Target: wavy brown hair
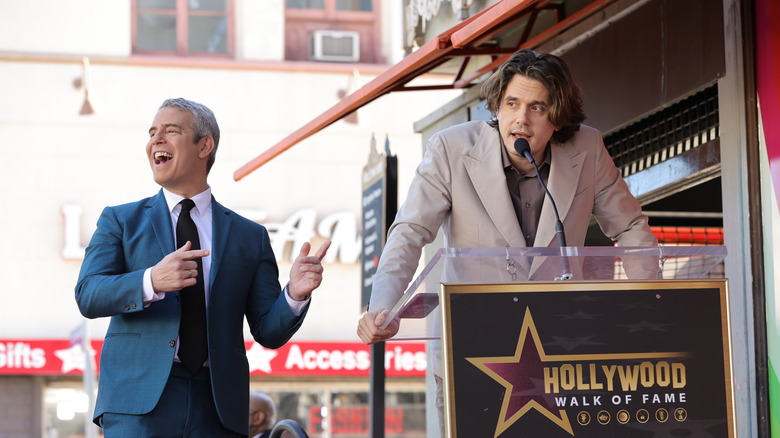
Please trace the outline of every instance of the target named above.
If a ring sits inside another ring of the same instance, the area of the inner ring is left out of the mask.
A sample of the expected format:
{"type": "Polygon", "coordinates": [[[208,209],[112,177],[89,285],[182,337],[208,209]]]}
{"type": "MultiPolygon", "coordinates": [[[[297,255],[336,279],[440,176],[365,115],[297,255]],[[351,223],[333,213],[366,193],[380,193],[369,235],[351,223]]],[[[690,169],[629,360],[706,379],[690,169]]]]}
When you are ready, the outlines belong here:
{"type": "Polygon", "coordinates": [[[550,101],[549,120],[553,125],[562,127],[552,135],[552,140],[561,143],[568,141],[572,137],[586,117],[583,108],[583,95],[581,89],[573,80],[567,64],[557,56],[549,54],[542,54],[529,49],[521,49],[515,53],[505,62],[482,84],[481,97],[486,100],[486,106],[494,117],[488,122],[493,128],[498,128],[497,114],[507,86],[513,77],[518,74],[538,81],[544,85],[548,92],[550,101]]]}

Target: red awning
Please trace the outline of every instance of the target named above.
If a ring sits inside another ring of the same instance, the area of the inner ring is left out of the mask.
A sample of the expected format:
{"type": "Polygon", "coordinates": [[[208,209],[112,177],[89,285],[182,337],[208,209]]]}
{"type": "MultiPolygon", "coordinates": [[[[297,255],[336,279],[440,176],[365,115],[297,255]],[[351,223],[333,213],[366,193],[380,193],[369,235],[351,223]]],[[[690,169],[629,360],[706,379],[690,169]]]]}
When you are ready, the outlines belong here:
{"type": "Polygon", "coordinates": [[[596,0],[564,19],[564,4],[547,0],[503,0],[449,29],[428,42],[320,115],[315,118],[234,172],[234,179],[239,180],[296,144],[376,99],[393,91],[402,91],[463,88],[471,86],[480,77],[493,70],[518,49],[525,47],[536,47],[602,8],[615,0],[596,0]],[[414,87],[408,85],[412,80],[423,74],[431,71],[453,58],[461,58],[461,63],[452,83],[447,85],[414,87]],[[534,28],[541,13],[551,11],[555,14],[555,24],[540,32],[534,28]],[[464,77],[464,73],[473,56],[489,55],[491,61],[464,77]]]}

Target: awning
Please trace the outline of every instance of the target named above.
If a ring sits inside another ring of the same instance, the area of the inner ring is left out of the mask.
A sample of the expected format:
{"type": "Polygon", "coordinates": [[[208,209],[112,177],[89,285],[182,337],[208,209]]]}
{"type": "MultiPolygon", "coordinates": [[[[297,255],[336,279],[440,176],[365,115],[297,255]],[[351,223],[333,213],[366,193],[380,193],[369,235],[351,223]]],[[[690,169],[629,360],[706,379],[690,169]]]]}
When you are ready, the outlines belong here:
{"type": "Polygon", "coordinates": [[[298,143],[376,99],[391,92],[421,90],[465,88],[496,68],[517,50],[526,47],[536,47],[598,11],[615,0],[595,0],[564,18],[567,2],[548,0],[503,0],[445,31],[363,86],[234,172],[234,179],[239,180],[298,143]],[[456,58],[460,58],[460,65],[451,84],[435,86],[409,86],[412,80],[456,58]],[[490,57],[488,62],[466,74],[470,62],[477,57],[490,57]],[[554,23],[545,25],[541,22],[554,15],[554,23]]]}

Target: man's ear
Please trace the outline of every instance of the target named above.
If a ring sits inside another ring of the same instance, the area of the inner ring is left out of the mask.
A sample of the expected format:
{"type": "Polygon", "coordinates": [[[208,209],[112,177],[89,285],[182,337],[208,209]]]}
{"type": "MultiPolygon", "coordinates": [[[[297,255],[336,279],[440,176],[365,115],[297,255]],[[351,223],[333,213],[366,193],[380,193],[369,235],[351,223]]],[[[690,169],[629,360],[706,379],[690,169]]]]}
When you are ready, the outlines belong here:
{"type": "Polygon", "coordinates": [[[207,158],[212,152],[214,148],[214,139],[210,136],[204,136],[198,143],[199,152],[198,153],[199,158],[207,158]]]}

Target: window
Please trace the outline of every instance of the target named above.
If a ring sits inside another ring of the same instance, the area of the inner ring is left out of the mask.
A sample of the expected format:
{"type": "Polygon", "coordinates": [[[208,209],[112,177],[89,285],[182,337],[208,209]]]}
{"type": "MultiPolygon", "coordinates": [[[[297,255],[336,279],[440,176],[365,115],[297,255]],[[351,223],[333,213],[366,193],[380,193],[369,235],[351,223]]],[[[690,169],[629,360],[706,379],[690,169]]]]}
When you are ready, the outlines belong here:
{"type": "Polygon", "coordinates": [[[133,53],[141,53],[184,55],[232,56],[232,0],[133,0],[133,53]]]}
{"type": "Polygon", "coordinates": [[[285,0],[285,60],[305,60],[337,62],[384,63],[381,53],[381,39],[378,0],[285,0]]]}
{"type": "Polygon", "coordinates": [[[343,11],[363,11],[368,12],[372,11],[372,0],[336,0],[336,10],[343,11]]]}
{"type": "MultiPolygon", "coordinates": [[[[277,421],[284,419],[291,419],[299,423],[311,437],[329,436],[334,438],[368,437],[370,426],[369,392],[356,390],[301,390],[293,392],[284,391],[272,391],[252,388],[268,395],[274,400],[277,410],[277,421]]],[[[386,393],[385,420],[385,435],[389,438],[424,438],[426,426],[425,409],[425,393],[416,391],[395,392],[391,390],[386,393]]]]}
{"type": "MultiPolygon", "coordinates": [[[[360,11],[371,12],[373,8],[372,0],[335,0],[335,10],[340,11],[360,11]]],[[[323,10],[326,8],[326,0],[287,0],[286,3],[287,8],[294,9],[316,9],[323,10]]],[[[327,3],[331,4],[332,0],[327,3]]]]}
{"type": "Polygon", "coordinates": [[[45,433],[45,437],[74,438],[84,437],[85,429],[85,424],[89,424],[98,432],[97,436],[102,437],[102,429],[98,430],[97,426],[91,425],[91,420],[88,409],[89,405],[89,400],[82,381],[61,380],[49,381],[44,389],[43,398],[44,405],[42,414],[45,433]]]}
{"type": "Polygon", "coordinates": [[[287,8],[296,9],[324,9],[324,0],[287,0],[286,3],[287,8]]]}

